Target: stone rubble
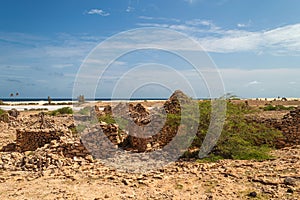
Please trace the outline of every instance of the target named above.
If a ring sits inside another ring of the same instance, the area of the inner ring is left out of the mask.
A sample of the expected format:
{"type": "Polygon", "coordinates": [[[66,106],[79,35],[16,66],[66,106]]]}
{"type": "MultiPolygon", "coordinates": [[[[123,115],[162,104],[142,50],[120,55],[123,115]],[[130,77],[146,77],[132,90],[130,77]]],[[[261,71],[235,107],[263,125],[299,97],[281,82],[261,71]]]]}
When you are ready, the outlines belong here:
{"type": "MultiPolygon", "coordinates": [[[[251,116],[246,120],[253,121],[258,123],[262,123],[270,127],[277,129],[283,133],[283,138],[277,142],[277,148],[281,148],[296,145],[300,145],[300,107],[296,108],[294,109],[296,110],[292,110],[280,118],[268,118],[256,116],[251,116]]],[[[272,112],[274,111],[269,111],[272,112]]]]}
{"type": "MultiPolygon", "coordinates": [[[[74,183],[81,185],[86,184],[86,188],[91,188],[95,182],[95,190],[108,185],[113,192],[94,195],[94,199],[174,199],[178,198],[187,199],[245,199],[252,198],[269,199],[287,199],[296,200],[300,195],[300,146],[296,146],[299,142],[299,130],[300,111],[298,109],[290,112],[277,122],[271,122],[272,126],[281,130],[286,136],[284,148],[272,152],[276,159],[259,162],[253,161],[223,160],[213,163],[202,163],[194,161],[188,162],[181,161],[173,162],[173,158],[167,153],[162,151],[161,147],[168,143],[177,129],[163,126],[158,135],[148,136],[139,140],[115,124],[100,123],[85,132],[79,138],[74,132],[74,121],[71,115],[51,116],[45,115],[43,121],[40,114],[14,117],[8,122],[0,122],[0,133],[10,134],[6,130],[15,131],[16,138],[13,143],[11,138],[4,141],[9,141],[0,149],[0,184],[2,189],[8,184],[26,183],[25,187],[39,188],[35,186],[51,180],[61,180],[61,184],[69,184],[74,188],[80,187],[74,183]],[[145,172],[127,171],[129,167],[136,168],[144,168],[145,172]],[[109,164],[94,157],[105,158],[109,164]],[[99,134],[99,130],[103,130],[103,134],[99,134]],[[290,124],[292,129],[287,130],[290,124]],[[138,151],[141,153],[132,153],[138,151]]],[[[125,106],[127,110],[121,109],[122,105],[113,108],[108,106],[103,112],[95,108],[96,114],[111,115],[116,108],[123,112],[123,116],[128,115],[138,127],[142,127],[154,121],[160,116],[157,111],[148,110],[140,104],[125,106]]],[[[57,188],[52,188],[53,199],[90,199],[78,193],[72,193],[70,189],[63,189],[60,184],[57,188]]],[[[171,97],[164,105],[165,113],[176,114],[181,112],[180,105],[175,97],[171,97]]],[[[25,199],[23,194],[17,189],[6,190],[0,189],[0,198],[5,199],[25,199]]],[[[47,189],[40,185],[40,192],[47,189]]],[[[271,123],[266,118],[263,123],[271,123]]]]}

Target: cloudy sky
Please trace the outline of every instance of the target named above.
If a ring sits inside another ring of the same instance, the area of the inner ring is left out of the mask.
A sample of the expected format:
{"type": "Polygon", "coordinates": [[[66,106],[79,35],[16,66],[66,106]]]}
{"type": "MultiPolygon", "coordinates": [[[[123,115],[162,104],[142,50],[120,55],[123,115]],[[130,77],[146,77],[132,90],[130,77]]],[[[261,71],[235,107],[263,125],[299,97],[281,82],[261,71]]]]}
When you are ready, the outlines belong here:
{"type": "MultiPolygon", "coordinates": [[[[189,53],[193,58],[198,56],[204,66],[214,64],[224,84],[224,92],[229,92],[241,97],[300,97],[300,1],[290,0],[241,0],[108,0],[53,0],[49,1],[29,0],[25,1],[13,0],[0,0],[0,98],[6,98],[11,93],[19,92],[21,97],[72,97],[77,74],[87,80],[97,78],[96,97],[111,97],[111,90],[123,91],[135,84],[136,96],[151,97],[163,97],[178,86],[187,87],[183,82],[187,82],[189,86],[195,90],[198,97],[207,97],[210,93],[206,78],[212,80],[204,73],[201,78],[195,71],[194,67],[182,59],[181,54],[189,53]],[[126,42],[110,41],[110,51],[116,52],[122,48],[132,49],[141,38],[151,47],[162,47],[162,50],[137,50],[115,58],[109,68],[105,68],[108,51],[104,52],[95,48],[119,33],[136,29],[143,30],[133,37],[126,38],[126,42]],[[150,26],[159,30],[175,31],[183,34],[201,46],[203,52],[196,51],[193,45],[188,47],[181,46],[184,41],[164,33],[147,31],[150,26]],[[86,74],[80,67],[86,67],[90,74],[86,74]],[[174,51],[178,49],[183,52],[174,55],[174,51]],[[138,84],[143,85],[142,89],[136,88],[138,84]],[[211,59],[210,64],[202,59],[211,59]],[[154,44],[165,44],[161,46],[151,46],[154,44]],[[207,57],[202,58],[204,51],[207,57]],[[146,83],[153,82],[152,86],[146,83]],[[177,47],[176,41],[181,48],[177,47]]],[[[85,87],[90,88],[89,82],[85,87]]]]}

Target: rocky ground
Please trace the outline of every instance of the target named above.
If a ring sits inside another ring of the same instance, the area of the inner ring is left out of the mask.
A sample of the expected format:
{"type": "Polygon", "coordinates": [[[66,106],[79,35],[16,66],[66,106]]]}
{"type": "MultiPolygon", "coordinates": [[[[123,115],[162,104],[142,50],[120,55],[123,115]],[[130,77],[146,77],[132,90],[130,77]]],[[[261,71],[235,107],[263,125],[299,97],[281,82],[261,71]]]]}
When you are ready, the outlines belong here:
{"type": "MultiPolygon", "coordinates": [[[[100,199],[253,199],[297,199],[300,195],[300,145],[273,151],[274,159],[260,162],[254,161],[224,160],[213,163],[208,163],[193,161],[178,161],[161,168],[142,173],[127,173],[119,171],[87,156],[83,158],[73,157],[67,157],[54,151],[58,145],[55,141],[50,144],[35,151],[20,152],[10,151],[0,151],[0,199],[85,199],[89,200],[100,199]]],[[[29,112],[22,112],[18,119],[9,123],[0,122],[0,148],[15,141],[16,128],[39,125],[35,123],[38,118],[29,112]]],[[[71,116],[49,117],[57,127],[68,127],[72,123],[71,116]]]]}

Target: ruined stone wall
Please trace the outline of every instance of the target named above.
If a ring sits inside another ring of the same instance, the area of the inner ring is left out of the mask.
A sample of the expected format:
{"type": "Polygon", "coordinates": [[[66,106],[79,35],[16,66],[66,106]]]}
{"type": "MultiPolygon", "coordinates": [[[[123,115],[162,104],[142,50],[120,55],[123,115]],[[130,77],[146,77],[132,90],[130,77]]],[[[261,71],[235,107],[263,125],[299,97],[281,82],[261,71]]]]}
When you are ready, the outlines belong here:
{"type": "Polygon", "coordinates": [[[281,147],[296,145],[299,145],[300,143],[300,108],[296,108],[298,109],[291,111],[286,115],[279,121],[274,123],[273,126],[274,127],[281,131],[282,131],[283,135],[284,135],[284,139],[280,144],[281,147]]]}
{"type": "Polygon", "coordinates": [[[127,121],[127,125],[123,131],[116,130],[117,124],[109,124],[101,127],[105,134],[113,144],[116,144],[126,150],[143,152],[146,151],[152,151],[163,147],[170,143],[178,131],[178,126],[175,125],[180,123],[180,117],[177,122],[172,119],[168,119],[166,116],[167,114],[180,116],[181,112],[181,104],[189,104],[190,100],[182,91],[175,91],[169,99],[164,103],[164,108],[151,110],[151,112],[144,107],[141,103],[135,105],[126,103],[121,103],[112,108],[108,105],[103,112],[96,106],[95,111],[98,117],[114,114],[114,117],[122,118],[124,122],[127,121]]]}
{"type": "Polygon", "coordinates": [[[53,129],[31,129],[25,128],[27,129],[17,129],[16,136],[16,150],[21,152],[28,151],[33,151],[40,147],[42,147],[46,144],[50,143],[53,140],[57,140],[62,136],[67,135],[69,131],[68,130],[60,129],[59,130],[53,129]]]}
{"type": "Polygon", "coordinates": [[[283,133],[283,138],[278,141],[277,142],[277,147],[280,148],[296,145],[300,145],[300,108],[291,111],[285,115],[280,119],[272,118],[265,118],[253,117],[247,120],[253,121],[258,123],[262,123],[268,126],[268,127],[272,127],[277,129],[283,133]]]}

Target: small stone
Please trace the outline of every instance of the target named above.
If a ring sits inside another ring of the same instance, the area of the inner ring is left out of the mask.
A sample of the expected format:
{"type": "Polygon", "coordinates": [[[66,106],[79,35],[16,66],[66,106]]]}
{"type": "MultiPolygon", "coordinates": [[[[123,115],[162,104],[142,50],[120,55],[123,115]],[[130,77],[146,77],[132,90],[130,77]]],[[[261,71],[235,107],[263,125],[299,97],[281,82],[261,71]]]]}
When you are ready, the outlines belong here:
{"type": "Polygon", "coordinates": [[[294,192],[292,188],[288,188],[287,191],[287,193],[293,193],[294,192]]]}
{"type": "Polygon", "coordinates": [[[127,179],[123,179],[122,182],[123,183],[125,184],[123,185],[129,185],[130,183],[127,179]]]}
{"type": "Polygon", "coordinates": [[[92,156],[93,155],[87,155],[85,158],[86,160],[92,163],[94,162],[94,160],[92,156]]]}
{"type": "Polygon", "coordinates": [[[291,177],[286,177],[284,180],[284,184],[287,185],[295,186],[296,184],[296,179],[291,177]]]}
{"type": "Polygon", "coordinates": [[[255,192],[250,192],[248,196],[251,197],[257,197],[257,193],[255,192]]]}
{"type": "Polygon", "coordinates": [[[212,195],[208,195],[206,198],[206,200],[213,200],[213,196],[212,195]]]}
{"type": "Polygon", "coordinates": [[[25,156],[28,156],[32,154],[34,152],[30,151],[26,151],[24,152],[25,156]]]}
{"type": "Polygon", "coordinates": [[[153,178],[159,179],[163,179],[163,176],[161,175],[154,175],[153,178]]]}
{"type": "Polygon", "coordinates": [[[110,195],[106,194],[105,193],[104,198],[109,198],[109,196],[110,195]]]}

